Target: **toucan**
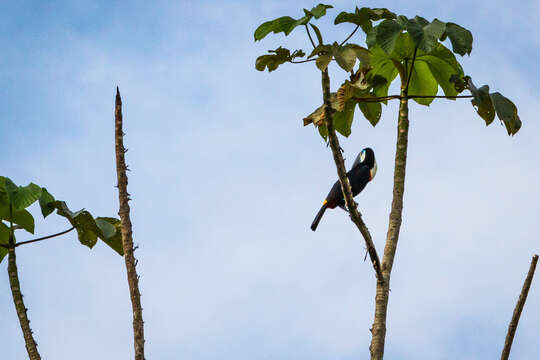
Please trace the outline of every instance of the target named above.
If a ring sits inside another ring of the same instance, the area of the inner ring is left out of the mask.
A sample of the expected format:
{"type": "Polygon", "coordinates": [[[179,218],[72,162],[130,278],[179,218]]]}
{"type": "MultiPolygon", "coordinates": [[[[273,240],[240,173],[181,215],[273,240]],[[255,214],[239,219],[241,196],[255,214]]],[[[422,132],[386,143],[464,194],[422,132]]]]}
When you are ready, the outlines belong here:
{"type": "MultiPolygon", "coordinates": [[[[359,154],[355,160],[350,171],[346,172],[351,186],[353,197],[360,193],[371,180],[375,177],[377,170],[377,164],[375,158],[374,151],[369,147],[363,149],[359,154]]],[[[315,218],[311,226],[311,230],[315,231],[327,208],[333,209],[338,206],[345,209],[345,203],[344,198],[339,180],[338,179],[332,187],[315,218]]]]}

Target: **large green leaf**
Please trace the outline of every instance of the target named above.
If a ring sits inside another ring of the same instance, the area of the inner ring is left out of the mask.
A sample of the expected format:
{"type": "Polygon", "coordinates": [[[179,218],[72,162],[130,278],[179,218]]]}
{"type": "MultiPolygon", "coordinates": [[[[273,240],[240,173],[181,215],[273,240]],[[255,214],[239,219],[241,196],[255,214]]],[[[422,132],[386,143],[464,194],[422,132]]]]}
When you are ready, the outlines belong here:
{"type": "Polygon", "coordinates": [[[379,121],[382,113],[382,106],[380,102],[359,102],[358,104],[360,109],[368,121],[375,127],[379,121]]]}
{"type": "Polygon", "coordinates": [[[55,209],[53,204],[55,200],[53,196],[45,189],[47,188],[42,188],[41,195],[39,199],[40,208],[43,216],[45,218],[52,213],[55,209]]]}
{"type": "Polygon", "coordinates": [[[397,39],[404,29],[397,21],[388,19],[383,21],[377,26],[376,35],[376,43],[389,55],[393,50],[397,39]]]}
{"type": "Polygon", "coordinates": [[[442,35],[441,40],[442,41],[448,36],[450,39],[453,48],[453,52],[459,54],[463,56],[466,54],[470,55],[472,48],[473,38],[472,33],[468,30],[454,23],[446,23],[446,32],[442,35]]]}
{"type": "Polygon", "coordinates": [[[259,56],[256,60],[255,66],[258,71],[264,71],[266,67],[269,72],[276,70],[280,65],[286,62],[291,62],[294,58],[306,56],[302,50],[295,50],[291,55],[290,50],[280,47],[275,50],[269,50],[270,55],[265,55],[259,56]]]}
{"type": "Polygon", "coordinates": [[[356,62],[357,56],[355,50],[349,46],[340,46],[334,50],[334,57],[338,65],[343,69],[348,72],[352,70],[356,62]]]}
{"type": "Polygon", "coordinates": [[[427,53],[430,53],[438,43],[439,38],[442,36],[445,30],[445,24],[437,19],[435,19],[429,24],[424,18],[416,17],[408,21],[407,30],[416,46],[419,49],[427,53]]]}
{"type": "Polygon", "coordinates": [[[463,71],[460,65],[455,58],[453,53],[443,45],[439,43],[429,54],[421,54],[417,56],[417,60],[423,61],[427,63],[431,72],[436,80],[443,90],[446,96],[455,96],[459,93],[454,85],[450,80],[453,75],[461,77],[463,76],[463,71]]]}
{"type": "Polygon", "coordinates": [[[355,105],[355,101],[347,101],[342,111],[335,112],[333,116],[334,124],[336,131],[337,131],[344,136],[347,137],[351,134],[351,128],[354,116],[355,105]]]}
{"type": "Polygon", "coordinates": [[[400,33],[397,38],[395,44],[394,48],[392,52],[389,56],[385,55],[394,60],[401,62],[407,59],[408,60],[412,59],[415,49],[415,45],[411,37],[408,33],[400,33]]]}
{"type": "Polygon", "coordinates": [[[496,113],[500,120],[504,123],[508,133],[508,135],[513,135],[517,133],[521,127],[522,123],[517,113],[517,108],[514,103],[504,96],[498,92],[489,94],[494,105],[496,113]]]}
{"type": "Polygon", "coordinates": [[[34,219],[32,215],[28,211],[24,209],[18,210],[13,210],[12,214],[14,219],[10,219],[10,214],[9,205],[0,204],[0,220],[4,220],[8,222],[12,220],[14,224],[18,225],[27,231],[33,234],[34,232],[34,219]]]}
{"type": "Polygon", "coordinates": [[[255,30],[254,35],[255,41],[261,40],[271,32],[278,34],[277,33],[283,32],[287,37],[298,25],[307,25],[312,17],[319,18],[326,14],[326,9],[334,7],[330,5],[319,4],[309,11],[304,9],[305,16],[298,19],[295,19],[289,16],[285,16],[263,23],[255,30]]]}
{"type": "MultiPolygon", "coordinates": [[[[375,46],[370,50],[371,54],[371,64],[372,68],[367,75],[368,81],[373,84],[373,94],[378,97],[383,97],[388,95],[388,89],[392,81],[396,78],[398,71],[389,55],[384,52],[379,46],[375,46]],[[387,81],[376,81],[377,78],[382,78],[387,81]]],[[[386,104],[386,101],[382,102],[386,104]]]]}
{"type": "Polygon", "coordinates": [[[4,180],[5,184],[4,184],[7,195],[10,202],[15,210],[24,209],[32,204],[40,198],[41,194],[41,188],[35,184],[31,183],[24,187],[15,185],[9,178],[5,177],[4,180]]]}
{"type": "MultiPolygon", "coordinates": [[[[9,243],[10,230],[9,227],[2,222],[1,220],[0,223],[0,244],[6,245],[10,244],[9,243]]],[[[0,263],[1,263],[3,259],[8,253],[8,249],[4,248],[5,247],[0,247],[0,263]]]]}
{"type": "Polygon", "coordinates": [[[122,239],[121,230],[121,222],[119,219],[108,217],[99,217],[95,219],[96,224],[101,231],[101,235],[100,233],[99,236],[105,243],[122,256],[124,255],[122,239]]]}
{"type": "MultiPolygon", "coordinates": [[[[422,61],[416,61],[411,76],[408,93],[412,96],[415,95],[430,96],[434,96],[437,94],[438,86],[437,80],[435,79],[428,66],[426,62],[422,61]]],[[[422,105],[428,105],[435,99],[429,97],[427,98],[413,98],[413,100],[422,105]]]]}

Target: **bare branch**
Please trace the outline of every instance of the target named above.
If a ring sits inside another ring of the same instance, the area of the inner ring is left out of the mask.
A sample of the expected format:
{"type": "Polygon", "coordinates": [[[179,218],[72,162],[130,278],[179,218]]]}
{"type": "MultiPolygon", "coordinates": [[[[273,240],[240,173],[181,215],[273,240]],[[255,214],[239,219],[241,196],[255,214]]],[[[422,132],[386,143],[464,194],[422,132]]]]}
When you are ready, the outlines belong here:
{"type": "Polygon", "coordinates": [[[309,36],[310,41],[314,48],[316,48],[316,46],[313,40],[308,27],[306,23],[305,25],[304,25],[307,32],[308,38],[309,36]]]}
{"type": "Polygon", "coordinates": [[[330,81],[327,68],[322,73],[322,82],[324,103],[325,121],[328,131],[329,144],[332,150],[333,155],[342,189],[346,205],[349,210],[351,218],[360,231],[364,238],[371,261],[376,273],[376,276],[379,282],[384,282],[384,278],[381,270],[380,261],[371,236],[358,211],[354,202],[350,183],[347,177],[343,158],[340,151],[340,147],[333,123],[333,114],[334,110],[331,108],[330,91],[330,81]]]}
{"type": "Polygon", "coordinates": [[[511,321],[509,325],[508,330],[506,337],[504,346],[501,357],[501,360],[508,360],[510,352],[513,341],[520,317],[527,298],[536,267],[538,260],[538,255],[534,255],[531,262],[529,270],[515,308],[513,314],[511,321]]]}
{"type": "Polygon", "coordinates": [[[358,24],[356,27],[348,37],[340,43],[340,46],[344,45],[355,33],[358,30],[359,26],[358,24]]]}

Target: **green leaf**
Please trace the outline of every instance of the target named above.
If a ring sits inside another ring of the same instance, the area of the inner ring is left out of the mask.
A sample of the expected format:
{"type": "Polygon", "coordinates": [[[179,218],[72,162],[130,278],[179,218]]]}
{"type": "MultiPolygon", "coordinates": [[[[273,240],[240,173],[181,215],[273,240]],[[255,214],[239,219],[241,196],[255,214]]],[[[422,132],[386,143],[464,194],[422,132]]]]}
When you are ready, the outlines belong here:
{"type": "Polygon", "coordinates": [[[366,44],[368,47],[370,49],[376,45],[377,43],[377,30],[378,30],[377,26],[366,32],[366,44]]]}
{"type": "Polygon", "coordinates": [[[256,41],[261,40],[271,32],[278,34],[277,33],[283,32],[287,37],[298,25],[307,25],[313,16],[317,19],[326,14],[326,9],[333,7],[329,5],[320,4],[308,11],[304,9],[305,16],[299,19],[294,19],[289,16],[285,16],[269,21],[263,23],[254,31],[254,40],[256,41]]]}
{"type": "Polygon", "coordinates": [[[121,222],[119,219],[108,217],[99,217],[95,219],[96,224],[101,231],[100,237],[105,243],[122,256],[124,255],[122,240],[121,229],[121,222]]]}
{"type": "Polygon", "coordinates": [[[522,124],[520,119],[517,113],[517,108],[514,103],[504,96],[498,92],[489,94],[494,105],[496,113],[500,120],[504,122],[506,128],[509,135],[515,135],[520,129],[522,124]]]}
{"type": "Polygon", "coordinates": [[[407,59],[412,59],[415,49],[415,45],[411,37],[408,33],[401,33],[396,40],[394,48],[392,52],[388,58],[401,62],[407,59]]]}
{"type": "Polygon", "coordinates": [[[55,201],[54,197],[45,189],[47,188],[42,188],[41,195],[39,199],[39,202],[42,214],[44,218],[45,218],[52,213],[55,209],[52,203],[55,201]]]}
{"type": "Polygon", "coordinates": [[[328,135],[328,130],[325,124],[318,126],[318,131],[321,137],[326,141],[327,141],[328,135]]]}
{"type": "Polygon", "coordinates": [[[323,55],[319,55],[319,56],[316,60],[316,66],[322,71],[324,71],[327,67],[329,63],[330,63],[332,59],[332,55],[330,54],[325,54],[323,55]]]}
{"type": "MultiPolygon", "coordinates": [[[[411,77],[409,88],[409,95],[435,96],[437,94],[438,86],[437,80],[435,79],[428,66],[426,62],[422,61],[415,61],[414,68],[411,77]]],[[[429,105],[435,98],[413,98],[413,100],[422,105],[429,105]]]]}
{"type": "MultiPolygon", "coordinates": [[[[7,245],[9,244],[10,228],[0,221],[0,244],[7,245]]],[[[5,247],[0,247],[0,263],[1,263],[3,259],[8,253],[8,249],[4,248],[5,247]]]]}
{"type": "Polygon", "coordinates": [[[460,65],[455,58],[453,53],[443,45],[439,43],[429,54],[422,54],[417,56],[417,60],[423,61],[427,63],[432,74],[443,90],[446,96],[455,96],[459,93],[454,84],[450,79],[454,76],[463,77],[463,71],[460,65]]]}
{"type": "Polygon", "coordinates": [[[4,204],[0,204],[0,220],[4,220],[8,222],[11,220],[13,221],[13,223],[20,226],[27,231],[33,234],[34,232],[34,219],[32,215],[28,211],[24,209],[18,210],[13,210],[13,219],[10,220],[10,216],[9,205],[4,204]]]}
{"type": "Polygon", "coordinates": [[[355,101],[347,101],[342,111],[335,112],[333,116],[334,124],[336,131],[337,131],[344,136],[347,137],[351,134],[351,128],[354,116],[355,105],[355,101]]]}
{"type": "Polygon", "coordinates": [[[430,23],[418,16],[408,21],[407,30],[416,46],[419,49],[429,54],[436,46],[440,37],[445,31],[445,24],[437,19],[435,19],[430,23]]]}
{"type": "Polygon", "coordinates": [[[453,52],[459,54],[463,56],[466,54],[470,55],[472,48],[473,38],[472,33],[468,30],[454,23],[446,23],[446,33],[442,35],[441,42],[445,37],[446,34],[449,37],[452,45],[453,52]]]}
{"type": "Polygon", "coordinates": [[[38,186],[32,183],[24,187],[15,185],[9,178],[5,177],[4,180],[4,184],[7,196],[14,209],[17,210],[23,209],[29,206],[39,199],[41,195],[41,188],[38,186]]]}
{"type": "Polygon", "coordinates": [[[323,40],[322,35],[320,31],[316,25],[310,23],[310,25],[313,29],[317,37],[318,43],[320,45],[324,44],[323,43],[323,40]]]}
{"type": "Polygon", "coordinates": [[[338,65],[343,69],[348,72],[352,70],[356,62],[357,57],[356,52],[353,48],[346,46],[338,46],[338,44],[334,51],[334,57],[338,65]]]}
{"type": "Polygon", "coordinates": [[[255,30],[254,37],[255,41],[261,40],[265,37],[271,32],[276,34],[282,32],[287,36],[297,25],[296,22],[298,21],[288,16],[284,16],[270,21],[268,21],[262,24],[255,30]]]}
{"type": "Polygon", "coordinates": [[[372,28],[372,21],[377,21],[383,19],[395,19],[396,15],[385,8],[373,8],[373,9],[364,7],[359,10],[357,6],[354,13],[341,12],[335,19],[334,22],[335,25],[342,23],[351,23],[360,26],[365,33],[368,33],[372,28]]]}
{"type": "Polygon", "coordinates": [[[264,71],[266,67],[269,72],[276,70],[280,65],[286,62],[291,62],[294,58],[306,56],[302,50],[295,50],[291,55],[290,50],[280,47],[275,50],[268,50],[273,55],[265,55],[259,56],[256,60],[255,66],[258,71],[264,71]]]}
{"type": "Polygon", "coordinates": [[[366,118],[372,125],[374,127],[376,126],[380,119],[382,112],[382,106],[380,102],[359,102],[358,105],[360,109],[366,118]]]}
{"type": "MultiPolygon", "coordinates": [[[[373,94],[378,97],[383,97],[388,95],[388,89],[392,81],[396,78],[398,71],[390,57],[380,48],[380,47],[376,46],[370,50],[371,54],[371,64],[372,68],[367,75],[367,79],[373,86],[373,94]],[[387,81],[379,81],[380,77],[387,81]]],[[[387,100],[382,102],[386,104],[387,100]]]]}
{"type": "Polygon", "coordinates": [[[369,66],[371,62],[371,58],[369,50],[363,47],[356,44],[348,44],[343,47],[353,49],[356,55],[356,56],[360,62],[362,67],[367,67],[369,66]]]}
{"type": "Polygon", "coordinates": [[[377,27],[376,39],[376,43],[389,55],[393,50],[397,39],[399,35],[403,30],[403,27],[399,23],[394,20],[387,19],[381,22],[377,27]]]}
{"type": "MultiPolygon", "coordinates": [[[[316,19],[318,19],[323,16],[326,15],[326,10],[334,7],[331,5],[327,5],[319,3],[319,4],[311,9],[308,13],[312,15],[316,19]]],[[[307,10],[304,9],[305,13],[307,10]]]]}
{"type": "Polygon", "coordinates": [[[76,229],[78,235],[78,239],[80,243],[91,248],[97,243],[97,235],[100,231],[96,224],[94,219],[89,212],[85,210],[81,210],[77,212],[71,212],[64,201],[54,201],[54,206],[57,210],[57,214],[66,218],[76,229]]]}
{"type": "Polygon", "coordinates": [[[489,86],[485,85],[477,89],[472,81],[469,77],[467,87],[470,91],[473,96],[471,103],[475,108],[480,117],[484,119],[487,125],[491,124],[494,119],[495,115],[495,109],[491,98],[489,95],[489,86]]]}

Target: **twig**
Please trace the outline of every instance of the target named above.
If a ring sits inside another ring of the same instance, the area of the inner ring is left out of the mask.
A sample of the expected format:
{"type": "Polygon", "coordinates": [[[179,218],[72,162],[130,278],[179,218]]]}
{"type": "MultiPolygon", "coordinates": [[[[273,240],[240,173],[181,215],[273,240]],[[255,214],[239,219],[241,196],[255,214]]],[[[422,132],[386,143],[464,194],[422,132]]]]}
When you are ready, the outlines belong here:
{"type": "Polygon", "coordinates": [[[415,47],[410,70],[407,75],[407,80],[404,92],[407,96],[408,92],[408,90],[411,78],[412,78],[412,73],[414,69],[414,65],[418,47],[415,47]]]}
{"type": "Polygon", "coordinates": [[[396,99],[401,99],[406,98],[404,99],[423,98],[442,98],[447,99],[468,98],[472,98],[472,95],[463,95],[453,96],[439,95],[441,96],[433,95],[409,95],[405,96],[395,95],[388,95],[390,96],[378,97],[351,97],[351,99],[360,102],[378,102],[396,99]]]}
{"type": "Polygon", "coordinates": [[[17,247],[21,245],[27,244],[44,240],[60,236],[69,232],[75,229],[75,227],[74,226],[69,229],[55,234],[50,235],[35,239],[21,242],[14,244],[14,247],[17,247]]]}
{"type": "Polygon", "coordinates": [[[333,109],[331,108],[330,93],[330,81],[327,67],[322,73],[322,82],[325,116],[325,120],[328,131],[328,139],[333,155],[346,205],[349,210],[351,218],[360,231],[364,238],[371,261],[376,273],[377,280],[384,283],[384,278],[381,269],[380,261],[371,236],[358,211],[354,202],[350,183],[347,176],[343,159],[340,151],[340,147],[333,123],[333,109]]]}
{"type": "Polygon", "coordinates": [[[307,33],[311,43],[312,43],[313,47],[316,48],[316,46],[313,40],[308,27],[306,23],[304,26],[305,26],[307,33]]]}
{"type": "Polygon", "coordinates": [[[115,146],[119,201],[119,214],[121,221],[121,229],[124,254],[127,273],[130,296],[132,304],[135,357],[135,360],[144,360],[144,324],[142,316],[142,308],[140,299],[139,282],[139,277],[136,270],[136,263],[134,253],[132,231],[132,224],[130,218],[129,196],[127,189],[128,179],[126,173],[126,169],[125,156],[126,150],[123,144],[123,128],[122,103],[118,87],[117,88],[115,107],[115,146]]]}
{"type": "Polygon", "coordinates": [[[513,314],[511,321],[509,325],[504,347],[501,356],[501,360],[508,360],[512,344],[514,337],[522,311],[526,301],[531,284],[534,274],[538,260],[538,255],[533,255],[529,270],[515,308],[513,314]]]}
{"type": "Polygon", "coordinates": [[[358,24],[355,29],[352,32],[344,41],[340,43],[340,47],[341,46],[347,42],[355,33],[358,30],[359,26],[358,24]]]}

